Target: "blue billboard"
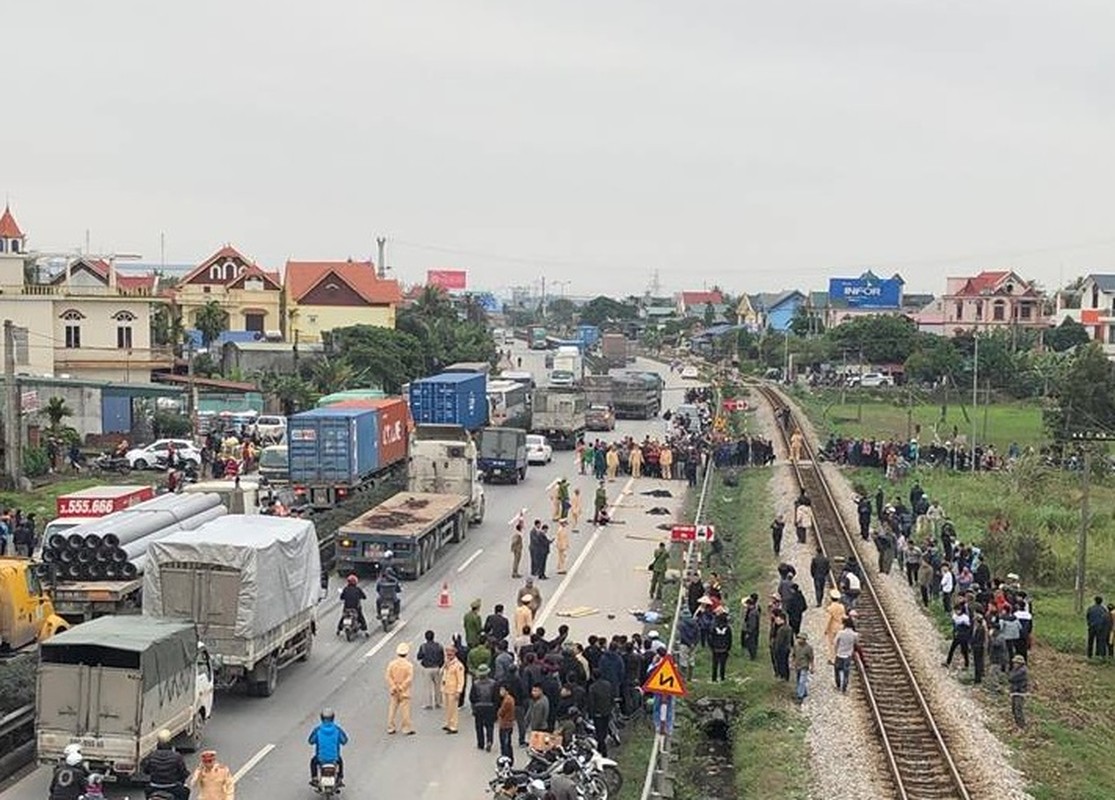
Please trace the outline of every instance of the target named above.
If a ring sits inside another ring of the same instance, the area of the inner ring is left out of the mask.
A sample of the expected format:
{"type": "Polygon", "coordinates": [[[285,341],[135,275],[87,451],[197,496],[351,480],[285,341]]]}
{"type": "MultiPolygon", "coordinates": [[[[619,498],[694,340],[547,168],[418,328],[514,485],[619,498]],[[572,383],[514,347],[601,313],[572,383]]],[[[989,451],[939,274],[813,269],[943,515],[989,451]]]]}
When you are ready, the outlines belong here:
{"type": "Polygon", "coordinates": [[[832,278],[829,287],[829,300],[844,304],[851,308],[872,309],[894,309],[900,307],[902,284],[898,279],[880,279],[854,278],[850,279],[832,278]]]}

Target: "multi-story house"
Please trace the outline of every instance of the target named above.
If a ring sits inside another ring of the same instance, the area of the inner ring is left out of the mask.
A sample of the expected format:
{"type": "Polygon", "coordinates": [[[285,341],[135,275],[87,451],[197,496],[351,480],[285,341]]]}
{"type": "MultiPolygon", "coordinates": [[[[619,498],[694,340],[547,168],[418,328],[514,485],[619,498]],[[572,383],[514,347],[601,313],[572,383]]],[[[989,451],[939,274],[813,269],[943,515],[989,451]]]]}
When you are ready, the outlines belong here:
{"type": "Polygon", "coordinates": [[[973,277],[951,277],[947,279],[947,289],[942,298],[945,331],[950,334],[959,330],[988,330],[1008,326],[1031,327],[1045,327],[1048,323],[1043,312],[1043,295],[1032,283],[1024,280],[1012,270],[984,271],[973,277]]]}
{"type": "Polygon", "coordinates": [[[235,332],[255,332],[262,338],[267,333],[281,334],[283,327],[283,299],[282,284],[278,272],[265,270],[230,245],[225,245],[183,277],[171,291],[171,297],[186,329],[195,328],[198,314],[210,301],[216,301],[227,316],[227,330],[235,332]]]}
{"type": "Polygon", "coordinates": [[[1092,340],[1101,343],[1106,354],[1110,357],[1115,357],[1115,274],[1090,274],[1082,281],[1079,292],[1079,308],[1068,308],[1064,306],[1065,292],[1058,294],[1057,318],[1061,319],[1068,317],[1085,326],[1092,340]]]}
{"type": "Polygon", "coordinates": [[[148,382],[152,370],[172,367],[173,355],[169,349],[151,345],[151,317],[154,305],[158,303],[153,276],[119,276],[112,262],[85,256],[69,263],[64,271],[45,284],[27,281],[27,276],[39,256],[27,249],[26,238],[7,207],[0,219],[0,318],[14,322],[16,372],[31,375],[63,375],[92,380],[122,382],[148,382]]]}
{"type": "Polygon", "coordinates": [[[380,277],[371,261],[350,261],[287,261],[284,275],[288,341],[320,342],[322,333],[336,328],[359,324],[395,328],[396,310],[402,299],[399,282],[380,277]]]}

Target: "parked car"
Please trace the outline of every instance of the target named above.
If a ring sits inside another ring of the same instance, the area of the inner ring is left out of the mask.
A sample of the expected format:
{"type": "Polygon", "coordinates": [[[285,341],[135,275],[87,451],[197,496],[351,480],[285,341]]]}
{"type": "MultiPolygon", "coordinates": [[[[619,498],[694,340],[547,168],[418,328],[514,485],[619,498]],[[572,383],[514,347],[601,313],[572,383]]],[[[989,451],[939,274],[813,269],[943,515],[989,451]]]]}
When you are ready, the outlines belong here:
{"type": "Polygon", "coordinates": [[[696,380],[700,378],[700,374],[698,368],[695,366],[687,366],[682,369],[680,378],[688,380],[696,380]]]}
{"type": "Polygon", "coordinates": [[[256,419],[255,426],[255,433],[263,440],[270,440],[276,443],[280,443],[284,440],[286,432],[287,422],[285,416],[265,415],[261,415],[256,419]]]}
{"type": "Polygon", "coordinates": [[[201,452],[191,441],[183,439],[160,439],[148,445],[130,450],[125,455],[131,469],[142,470],[158,466],[165,462],[170,445],[173,444],[179,458],[192,462],[195,467],[201,465],[201,452]]]}
{"type": "Polygon", "coordinates": [[[536,434],[530,434],[526,436],[527,446],[527,456],[528,464],[549,464],[552,460],[553,450],[545,436],[536,434]]]}
{"type": "Polygon", "coordinates": [[[860,375],[854,375],[849,377],[846,384],[850,387],[860,386],[866,388],[872,388],[886,386],[893,386],[894,382],[891,376],[876,372],[871,372],[860,375]]]}
{"type": "Polygon", "coordinates": [[[593,431],[613,431],[616,425],[615,414],[611,406],[603,404],[591,404],[586,411],[586,429],[593,431]]]}

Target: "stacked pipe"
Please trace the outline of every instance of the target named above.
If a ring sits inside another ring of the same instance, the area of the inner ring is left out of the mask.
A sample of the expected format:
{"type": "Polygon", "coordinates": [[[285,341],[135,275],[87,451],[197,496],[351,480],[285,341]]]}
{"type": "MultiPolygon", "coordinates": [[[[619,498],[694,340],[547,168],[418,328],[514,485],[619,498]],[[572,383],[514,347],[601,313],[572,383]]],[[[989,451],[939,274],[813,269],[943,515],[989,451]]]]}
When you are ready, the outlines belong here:
{"type": "Polygon", "coordinates": [[[45,542],[37,572],[42,579],[53,581],[105,581],[130,580],[142,574],[147,558],[147,550],[150,544],[178,531],[189,531],[228,513],[218,494],[212,493],[162,495],[127,509],[53,535],[45,542]]]}

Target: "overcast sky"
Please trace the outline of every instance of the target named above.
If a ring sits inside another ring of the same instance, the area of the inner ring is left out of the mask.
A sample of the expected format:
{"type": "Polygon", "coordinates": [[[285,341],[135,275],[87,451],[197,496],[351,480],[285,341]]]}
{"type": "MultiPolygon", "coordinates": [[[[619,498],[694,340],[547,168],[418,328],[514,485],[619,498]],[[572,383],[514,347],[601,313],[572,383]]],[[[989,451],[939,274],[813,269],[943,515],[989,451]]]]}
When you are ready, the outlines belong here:
{"type": "Polygon", "coordinates": [[[420,280],[428,268],[468,268],[471,286],[497,289],[546,280],[572,294],[644,292],[657,268],[664,291],[718,284],[733,291],[824,288],[830,276],[900,271],[911,290],[942,292],[946,275],[1013,266],[1050,287],[1088,271],[1115,271],[1115,90],[1115,4],[1109,0],[688,2],[648,0],[325,2],[195,0],[185,3],[100,1],[4,4],[0,185],[35,248],[66,249],[82,245],[88,228],[94,250],[140,253],[157,263],[162,232],[168,263],[197,262],[227,241],[271,269],[291,258],[368,257],[377,234],[389,237],[389,261],[404,282],[420,280]]]}

